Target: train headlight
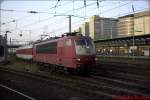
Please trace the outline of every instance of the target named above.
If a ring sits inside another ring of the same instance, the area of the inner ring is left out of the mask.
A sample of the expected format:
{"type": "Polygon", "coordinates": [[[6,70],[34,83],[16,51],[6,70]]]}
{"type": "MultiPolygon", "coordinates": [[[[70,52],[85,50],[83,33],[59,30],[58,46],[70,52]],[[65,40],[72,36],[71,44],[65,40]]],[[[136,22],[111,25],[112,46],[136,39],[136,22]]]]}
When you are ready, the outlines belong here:
{"type": "Polygon", "coordinates": [[[81,59],[79,58],[75,59],[78,61],[81,61],[81,59]]]}
{"type": "Polygon", "coordinates": [[[98,61],[98,58],[95,58],[95,61],[98,61]]]}

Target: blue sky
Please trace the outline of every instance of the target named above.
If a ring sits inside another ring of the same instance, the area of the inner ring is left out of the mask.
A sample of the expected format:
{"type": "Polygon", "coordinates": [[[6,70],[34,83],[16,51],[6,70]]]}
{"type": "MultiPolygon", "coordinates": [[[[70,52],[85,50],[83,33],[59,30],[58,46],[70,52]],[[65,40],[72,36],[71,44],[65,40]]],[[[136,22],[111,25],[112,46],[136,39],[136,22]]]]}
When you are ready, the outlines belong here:
{"type": "Polygon", "coordinates": [[[57,1],[58,0],[48,1],[35,1],[37,0],[31,1],[6,1],[4,0],[1,4],[1,9],[13,10],[16,10],[14,11],[3,11],[1,10],[1,23],[6,23],[6,24],[5,25],[1,25],[1,30],[3,31],[10,30],[12,33],[8,35],[8,39],[9,38],[20,40],[27,40],[25,41],[32,40],[36,40],[40,38],[39,34],[40,35],[45,32],[50,34],[50,36],[58,36],[65,32],[68,32],[68,20],[67,16],[55,16],[54,18],[54,15],[76,15],[81,17],[85,17],[87,19],[76,17],[72,17],[72,30],[76,29],[77,27],[81,26],[84,21],[89,21],[90,16],[95,15],[99,15],[103,17],[111,17],[116,18],[120,16],[125,15],[132,13],[132,3],[134,6],[135,12],[137,12],[150,9],[149,8],[149,0],[126,0],[128,1],[122,0],[107,0],[100,2],[99,3],[99,9],[97,6],[96,0],[87,0],[86,3],[86,7],[84,7],[84,3],[83,0],[72,0],[59,0],[61,1],[57,4],[57,1]],[[37,11],[42,13],[33,14],[26,12],[28,11],[37,11]],[[19,35],[21,32],[23,35],[21,38],[19,35]],[[15,22],[11,22],[12,20],[18,20],[15,22]],[[57,5],[57,7],[56,8],[53,6],[57,5]],[[10,23],[8,23],[6,22],[10,22],[10,23]]]}

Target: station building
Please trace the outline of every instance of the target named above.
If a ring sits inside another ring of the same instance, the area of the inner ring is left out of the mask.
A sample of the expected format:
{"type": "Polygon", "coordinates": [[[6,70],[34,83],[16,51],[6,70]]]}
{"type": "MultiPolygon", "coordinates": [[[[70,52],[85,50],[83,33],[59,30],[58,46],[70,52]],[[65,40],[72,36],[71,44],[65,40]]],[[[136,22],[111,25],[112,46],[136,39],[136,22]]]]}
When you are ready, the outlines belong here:
{"type": "Polygon", "coordinates": [[[117,23],[118,31],[118,36],[116,37],[124,37],[133,35],[134,25],[134,20],[133,16],[135,15],[132,15],[134,14],[124,16],[117,18],[119,19],[117,23]]]}
{"type": "Polygon", "coordinates": [[[126,15],[118,18],[117,27],[118,25],[118,37],[123,37],[135,35],[149,34],[150,32],[150,11],[148,10],[149,11],[138,12],[138,13],[126,15]]]}
{"type": "Polygon", "coordinates": [[[145,11],[137,13],[134,14],[134,34],[136,35],[149,34],[150,34],[150,9],[149,11],[145,11]]]}
{"type": "Polygon", "coordinates": [[[145,57],[150,58],[150,34],[145,34],[141,35],[137,35],[133,37],[133,36],[122,37],[111,39],[104,39],[96,40],[94,41],[96,46],[97,53],[100,55],[118,56],[123,56],[130,57],[128,56],[132,57],[133,55],[139,57],[139,56],[141,57],[145,57]]]}
{"type": "Polygon", "coordinates": [[[134,56],[140,56],[149,57],[150,59],[150,11],[142,11],[144,12],[140,12],[133,14],[126,15],[118,18],[117,26],[118,28],[117,37],[112,39],[104,39],[95,40],[96,47],[97,51],[98,52],[102,54],[112,55],[116,55],[129,56],[134,54],[134,56]]]}

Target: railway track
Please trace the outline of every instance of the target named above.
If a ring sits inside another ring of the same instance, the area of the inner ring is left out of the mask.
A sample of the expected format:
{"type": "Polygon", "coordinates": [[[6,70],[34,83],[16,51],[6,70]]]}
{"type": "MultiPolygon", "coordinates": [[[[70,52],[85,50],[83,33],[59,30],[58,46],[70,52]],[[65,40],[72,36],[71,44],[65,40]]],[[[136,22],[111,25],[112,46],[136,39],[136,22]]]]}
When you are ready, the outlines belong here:
{"type": "Polygon", "coordinates": [[[64,87],[71,88],[80,91],[85,92],[85,93],[94,95],[98,98],[101,98],[103,100],[107,100],[117,96],[123,96],[136,95],[149,96],[148,92],[149,90],[150,89],[144,86],[140,85],[130,82],[123,81],[116,79],[114,79],[106,77],[95,75],[91,75],[87,77],[78,76],[70,75],[62,73],[59,73],[51,74],[48,72],[41,71],[37,74],[35,74],[27,72],[21,72],[13,71],[13,73],[18,74],[18,73],[27,77],[37,78],[40,79],[53,82],[54,84],[58,84],[63,86],[64,87]]]}
{"type": "Polygon", "coordinates": [[[134,65],[125,64],[121,63],[98,63],[96,67],[94,72],[91,74],[93,74],[92,77],[97,80],[106,82],[107,83],[113,85],[117,87],[125,88],[125,89],[134,91],[142,93],[149,95],[150,95],[150,85],[149,87],[150,81],[150,67],[146,65],[142,66],[134,65]]]}
{"type": "Polygon", "coordinates": [[[96,71],[100,71],[101,70],[106,71],[104,70],[109,71],[110,70],[114,72],[121,72],[126,73],[139,75],[143,76],[147,77],[145,76],[150,76],[150,69],[149,65],[142,65],[138,64],[140,65],[134,64],[121,63],[115,62],[108,62],[110,63],[106,62],[108,63],[104,62],[98,62],[96,67],[96,71]]]}

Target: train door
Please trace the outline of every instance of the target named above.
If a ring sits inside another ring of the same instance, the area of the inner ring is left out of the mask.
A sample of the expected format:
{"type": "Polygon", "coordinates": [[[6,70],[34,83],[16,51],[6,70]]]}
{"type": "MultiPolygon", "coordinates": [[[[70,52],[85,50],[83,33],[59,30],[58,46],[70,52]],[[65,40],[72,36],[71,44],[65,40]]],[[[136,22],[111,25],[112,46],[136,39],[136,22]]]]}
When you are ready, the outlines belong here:
{"type": "Polygon", "coordinates": [[[58,46],[57,53],[58,51],[57,56],[57,63],[60,65],[62,65],[62,51],[63,45],[63,41],[59,41],[58,46]]]}

